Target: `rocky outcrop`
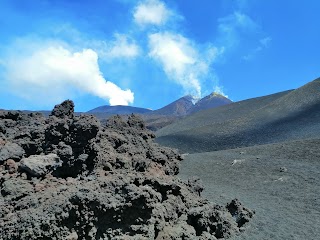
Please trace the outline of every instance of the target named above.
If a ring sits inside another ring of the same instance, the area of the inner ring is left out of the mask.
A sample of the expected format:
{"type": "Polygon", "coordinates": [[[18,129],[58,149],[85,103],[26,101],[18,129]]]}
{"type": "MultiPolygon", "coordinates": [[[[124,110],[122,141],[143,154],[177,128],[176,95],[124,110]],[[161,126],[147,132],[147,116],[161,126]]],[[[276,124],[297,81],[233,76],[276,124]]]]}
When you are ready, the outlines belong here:
{"type": "Polygon", "coordinates": [[[71,101],[66,101],[60,105],[57,105],[48,119],[38,114],[25,114],[21,112],[0,112],[0,149],[8,145],[21,150],[8,152],[0,163],[0,240],[14,239],[122,239],[207,239],[226,238],[238,233],[253,216],[251,211],[243,207],[237,199],[225,207],[211,203],[200,196],[204,188],[200,178],[191,178],[186,183],[175,176],[179,170],[179,163],[182,159],[181,155],[175,150],[163,147],[153,142],[154,134],[146,129],[144,122],[138,117],[132,114],[126,121],[118,116],[110,118],[104,127],[92,115],[74,116],[73,112],[74,106],[71,101]]]}

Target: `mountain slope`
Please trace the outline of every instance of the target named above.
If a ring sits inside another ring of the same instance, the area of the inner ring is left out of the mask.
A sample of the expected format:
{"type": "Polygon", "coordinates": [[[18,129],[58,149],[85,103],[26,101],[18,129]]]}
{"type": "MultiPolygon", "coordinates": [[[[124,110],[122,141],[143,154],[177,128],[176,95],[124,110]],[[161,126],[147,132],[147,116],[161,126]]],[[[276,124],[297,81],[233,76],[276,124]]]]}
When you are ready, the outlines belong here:
{"type": "Polygon", "coordinates": [[[242,117],[247,115],[251,112],[259,109],[265,106],[271,102],[287,94],[293,90],[288,91],[282,92],[266,96],[250,99],[232,103],[227,105],[205,110],[201,112],[193,114],[177,122],[167,126],[157,131],[157,136],[159,137],[194,128],[213,124],[242,117]]]}
{"type": "Polygon", "coordinates": [[[190,95],[185,96],[169,104],[164,107],[154,111],[149,114],[158,115],[163,115],[184,116],[189,115],[193,113],[211,108],[214,108],[232,103],[233,102],[229,99],[217,93],[214,92],[209,95],[199,100],[198,100],[190,95]]]}
{"type": "Polygon", "coordinates": [[[196,112],[209,108],[213,108],[224,105],[230,104],[232,101],[228,99],[223,96],[216,93],[213,93],[209,95],[198,101],[193,97],[189,95],[185,96],[162,108],[151,112],[149,112],[143,115],[143,118],[147,124],[148,128],[155,131],[173,123],[180,119],[184,118],[184,117],[196,112]]]}
{"type": "MultiPolygon", "coordinates": [[[[211,151],[269,143],[298,139],[314,137],[318,137],[320,132],[320,78],[296,90],[278,95],[271,97],[271,101],[266,101],[264,105],[257,99],[253,99],[251,103],[255,108],[248,108],[248,104],[241,112],[234,111],[236,118],[229,114],[229,118],[225,118],[221,121],[217,117],[216,121],[211,121],[215,114],[214,114],[219,108],[201,112],[194,116],[190,116],[191,120],[187,118],[184,121],[184,130],[170,132],[168,129],[164,129],[158,132],[158,142],[167,145],[179,148],[184,151],[189,152],[200,152],[211,151]]],[[[175,126],[179,125],[178,121],[175,126]]]]}
{"type": "Polygon", "coordinates": [[[192,96],[188,95],[187,95],[157,110],[152,111],[151,115],[165,115],[182,116],[186,115],[189,110],[194,106],[193,101],[194,103],[194,99],[192,96]]]}

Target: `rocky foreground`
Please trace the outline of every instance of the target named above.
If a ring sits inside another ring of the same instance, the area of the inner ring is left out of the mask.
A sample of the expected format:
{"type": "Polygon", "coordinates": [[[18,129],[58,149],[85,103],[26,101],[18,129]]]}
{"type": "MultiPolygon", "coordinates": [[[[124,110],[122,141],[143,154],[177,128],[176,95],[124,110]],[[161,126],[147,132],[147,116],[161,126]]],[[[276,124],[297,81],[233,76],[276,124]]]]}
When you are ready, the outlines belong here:
{"type": "Polygon", "coordinates": [[[72,101],[66,101],[54,108],[49,118],[45,118],[40,114],[27,114],[17,111],[0,111],[0,239],[67,239],[71,240],[82,239],[216,239],[227,238],[242,231],[245,225],[253,217],[253,212],[246,208],[236,199],[224,206],[213,204],[200,196],[203,189],[201,179],[191,178],[185,182],[177,178],[181,156],[173,149],[162,147],[153,142],[154,134],[146,129],[141,119],[133,115],[126,121],[117,116],[108,120],[106,126],[102,126],[96,118],[88,115],[74,116],[74,105],[72,101]]]}

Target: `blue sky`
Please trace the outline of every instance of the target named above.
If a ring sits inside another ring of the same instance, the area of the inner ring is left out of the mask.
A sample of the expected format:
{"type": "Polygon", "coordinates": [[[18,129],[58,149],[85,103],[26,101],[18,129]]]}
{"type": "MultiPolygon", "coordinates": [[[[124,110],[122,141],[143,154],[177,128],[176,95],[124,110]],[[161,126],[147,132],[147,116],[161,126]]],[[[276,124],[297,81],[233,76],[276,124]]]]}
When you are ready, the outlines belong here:
{"type": "Polygon", "coordinates": [[[129,105],[157,109],[187,94],[203,97],[214,91],[220,92],[234,101],[265,95],[298,87],[320,76],[320,27],[318,14],[320,9],[320,1],[316,0],[301,1],[297,0],[268,1],[256,0],[166,0],[27,0],[0,0],[0,108],[9,109],[30,109],[34,110],[49,109],[65,99],[74,99],[77,111],[86,111],[101,105],[129,105]]]}

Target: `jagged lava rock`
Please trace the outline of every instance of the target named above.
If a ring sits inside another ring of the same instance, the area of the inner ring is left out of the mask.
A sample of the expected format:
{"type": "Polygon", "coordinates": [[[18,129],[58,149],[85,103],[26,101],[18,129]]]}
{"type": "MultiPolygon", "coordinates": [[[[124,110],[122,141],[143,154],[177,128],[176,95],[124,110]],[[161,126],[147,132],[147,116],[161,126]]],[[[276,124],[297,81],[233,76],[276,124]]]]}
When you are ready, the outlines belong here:
{"type": "Polygon", "coordinates": [[[70,101],[55,106],[50,117],[46,119],[37,114],[26,114],[19,112],[0,113],[0,138],[4,140],[4,144],[13,143],[24,149],[23,160],[17,158],[18,172],[12,170],[9,175],[8,160],[4,167],[0,166],[0,240],[54,239],[204,239],[227,238],[238,233],[253,215],[251,211],[245,208],[236,200],[224,207],[211,203],[200,196],[204,186],[199,178],[192,178],[185,182],[176,177],[182,157],[176,150],[160,146],[152,141],[156,136],[145,128],[143,121],[138,116],[132,115],[125,120],[118,116],[110,118],[103,127],[95,117],[85,115],[73,116],[74,103],[70,101]]]}
{"type": "Polygon", "coordinates": [[[74,105],[73,101],[69,100],[66,100],[60,104],[56,105],[55,106],[51,113],[51,116],[54,116],[60,118],[73,118],[74,116],[74,105]]]}

